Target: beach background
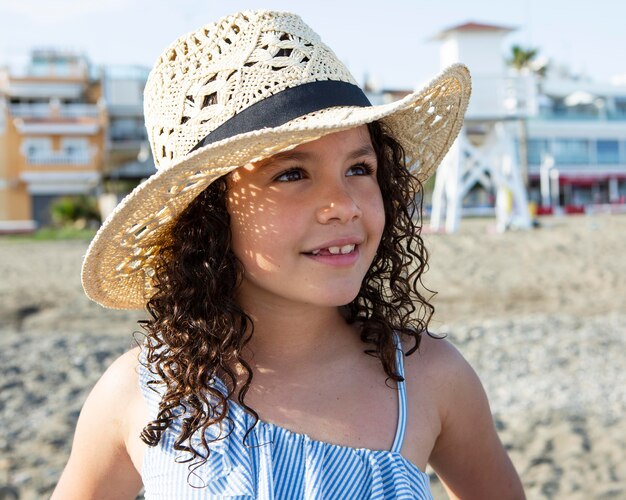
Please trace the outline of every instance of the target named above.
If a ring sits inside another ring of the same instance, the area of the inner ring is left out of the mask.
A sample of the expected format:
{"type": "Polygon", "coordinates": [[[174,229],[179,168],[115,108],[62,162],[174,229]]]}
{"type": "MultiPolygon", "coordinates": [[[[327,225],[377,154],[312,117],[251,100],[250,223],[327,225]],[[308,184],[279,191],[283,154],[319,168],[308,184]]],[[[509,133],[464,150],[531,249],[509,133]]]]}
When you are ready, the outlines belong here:
{"type": "MultiPolygon", "coordinates": [[[[496,234],[493,219],[464,219],[458,235],[424,234],[431,255],[430,268],[424,278],[425,284],[438,292],[432,331],[445,334],[460,349],[480,376],[488,394],[498,431],[521,477],[529,499],[626,499],[626,215],[584,215],[559,218],[542,218],[540,229],[496,234]]],[[[143,313],[106,310],[86,299],[80,284],[80,268],[87,241],[36,241],[32,238],[0,237],[0,415],[0,499],[44,498],[50,494],[69,455],[74,426],[84,399],[101,373],[117,356],[134,345],[133,332],[140,331],[136,322],[143,313]]],[[[446,498],[441,487],[433,477],[434,498],[446,498]]]]}

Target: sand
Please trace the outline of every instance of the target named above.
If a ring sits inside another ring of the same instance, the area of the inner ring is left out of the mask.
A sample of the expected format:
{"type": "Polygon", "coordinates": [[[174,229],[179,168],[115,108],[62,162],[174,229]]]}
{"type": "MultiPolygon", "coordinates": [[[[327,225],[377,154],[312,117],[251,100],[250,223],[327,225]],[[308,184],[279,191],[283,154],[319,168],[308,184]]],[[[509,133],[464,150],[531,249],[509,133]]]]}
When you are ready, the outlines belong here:
{"type": "MultiPolygon", "coordinates": [[[[428,287],[438,291],[433,330],[445,334],[463,353],[480,376],[488,394],[499,433],[523,481],[529,499],[626,498],[626,224],[626,215],[542,218],[542,227],[532,231],[495,234],[492,220],[464,220],[459,235],[425,234],[425,240],[431,254],[430,269],[423,279],[428,287]]],[[[39,498],[49,495],[66,461],[78,412],[90,388],[111,360],[131,346],[141,313],[105,310],[85,299],[80,284],[80,264],[87,245],[83,242],[22,242],[0,237],[0,412],[3,424],[0,434],[0,498],[39,498]]],[[[446,497],[433,475],[435,498],[446,497]]]]}

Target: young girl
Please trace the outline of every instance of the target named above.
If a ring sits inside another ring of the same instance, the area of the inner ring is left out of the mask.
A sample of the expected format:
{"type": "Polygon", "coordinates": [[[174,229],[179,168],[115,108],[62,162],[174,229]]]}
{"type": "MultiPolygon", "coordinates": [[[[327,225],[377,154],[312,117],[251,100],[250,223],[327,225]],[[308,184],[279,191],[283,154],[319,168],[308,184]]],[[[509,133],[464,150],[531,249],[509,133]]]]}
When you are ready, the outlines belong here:
{"type": "Polygon", "coordinates": [[[461,64],[447,69],[422,90],[394,103],[373,107],[343,65],[300,18],[290,13],[247,12],[234,14],[177,40],[159,59],[146,85],[144,114],[158,172],[125,199],[98,232],[83,262],[83,284],[89,297],[109,308],[147,308],[151,318],[142,323],[148,335],[142,345],[119,358],[106,372],[87,399],[78,422],[71,456],[52,498],[134,498],[143,486],[146,498],[180,499],[195,498],[431,498],[426,465],[432,466],[453,498],[524,498],[520,482],[496,434],[485,394],[474,372],[450,344],[427,333],[433,308],[419,290],[427,256],[419,232],[421,184],[449,149],[460,128],[470,93],[469,74],[461,64]]]}

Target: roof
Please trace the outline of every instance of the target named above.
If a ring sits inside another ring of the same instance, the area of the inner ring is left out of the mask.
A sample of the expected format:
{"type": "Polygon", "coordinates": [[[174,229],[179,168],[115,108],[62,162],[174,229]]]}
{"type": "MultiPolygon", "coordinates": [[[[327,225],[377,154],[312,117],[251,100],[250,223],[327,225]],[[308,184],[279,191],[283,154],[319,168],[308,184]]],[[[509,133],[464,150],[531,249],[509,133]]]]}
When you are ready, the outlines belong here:
{"type": "Polygon", "coordinates": [[[460,32],[503,32],[503,33],[515,31],[518,28],[505,26],[481,23],[469,21],[468,22],[447,28],[434,35],[433,39],[442,39],[451,33],[460,32]]]}

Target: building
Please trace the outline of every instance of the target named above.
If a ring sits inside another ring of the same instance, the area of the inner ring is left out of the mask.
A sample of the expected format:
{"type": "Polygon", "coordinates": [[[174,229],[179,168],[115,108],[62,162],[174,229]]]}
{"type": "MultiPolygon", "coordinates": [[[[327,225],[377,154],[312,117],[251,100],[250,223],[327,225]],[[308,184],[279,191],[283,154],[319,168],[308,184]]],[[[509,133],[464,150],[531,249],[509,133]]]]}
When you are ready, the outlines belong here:
{"type": "Polygon", "coordinates": [[[156,172],[149,149],[149,144],[144,122],[143,107],[143,93],[149,72],[148,68],[137,66],[104,67],[104,95],[108,116],[108,125],[104,171],[106,191],[121,195],[125,194],[142,180],[156,172]]]}
{"type": "MultiPolygon", "coordinates": [[[[511,67],[504,55],[504,40],[513,28],[469,22],[446,29],[435,36],[441,43],[441,67],[459,61],[467,63],[473,75],[473,93],[467,116],[467,135],[479,144],[481,132],[492,121],[502,121],[516,144],[517,161],[528,189],[529,198],[547,212],[558,210],[578,212],[593,204],[626,204],[626,85],[614,85],[607,82],[596,82],[571,73],[566,68],[544,60],[518,68],[511,67]]],[[[469,192],[470,204],[486,199],[469,192]]]]}
{"type": "MultiPolygon", "coordinates": [[[[441,31],[433,37],[440,45],[440,68],[459,62],[466,63],[472,74],[472,94],[463,132],[469,143],[480,150],[496,123],[501,123],[514,142],[517,164],[528,193],[528,200],[539,206],[539,210],[548,213],[555,211],[579,212],[597,205],[626,205],[626,86],[596,81],[572,73],[553,62],[539,59],[522,68],[513,68],[507,60],[505,40],[515,28],[472,22],[467,22],[441,31]]],[[[463,203],[465,213],[492,213],[496,197],[495,188],[488,176],[479,176],[475,185],[465,191],[463,203]]],[[[402,91],[376,91],[369,89],[370,100],[377,103],[388,102],[404,95],[402,91]]]]}
{"type": "Polygon", "coordinates": [[[108,125],[106,135],[106,151],[102,179],[102,192],[98,198],[98,206],[101,217],[106,218],[115,208],[121,199],[140,183],[157,171],[152,158],[144,122],[143,107],[143,92],[150,69],[139,66],[108,66],[103,69],[103,94],[108,116],[108,125]]]}
{"type": "Polygon", "coordinates": [[[562,75],[551,73],[545,78],[536,79],[537,105],[527,117],[527,156],[530,197],[544,206],[560,206],[572,211],[582,210],[584,206],[599,204],[626,204],[626,86],[622,86],[577,79],[566,73],[562,75]]]}
{"type": "Polygon", "coordinates": [[[66,195],[95,194],[100,184],[103,169],[107,115],[102,96],[102,82],[85,57],[74,53],[52,50],[36,50],[31,53],[30,62],[23,71],[0,67],[0,232],[29,231],[50,222],[49,206],[56,198],[66,195]]]}

